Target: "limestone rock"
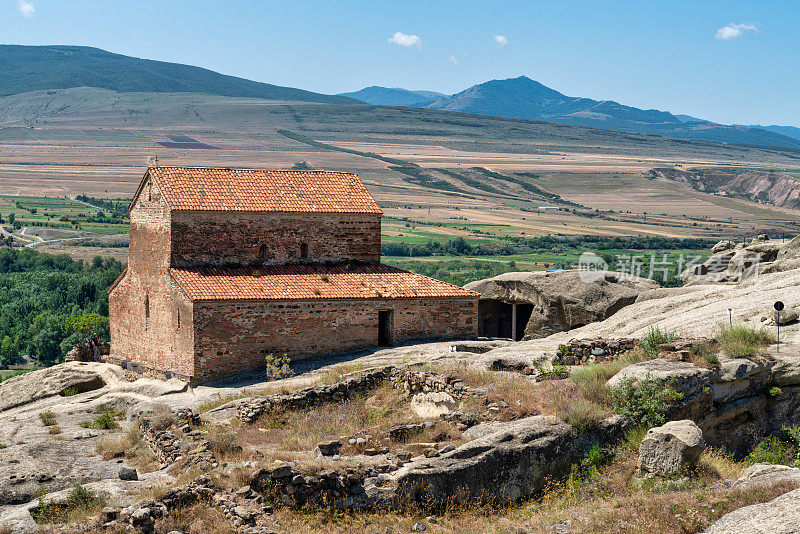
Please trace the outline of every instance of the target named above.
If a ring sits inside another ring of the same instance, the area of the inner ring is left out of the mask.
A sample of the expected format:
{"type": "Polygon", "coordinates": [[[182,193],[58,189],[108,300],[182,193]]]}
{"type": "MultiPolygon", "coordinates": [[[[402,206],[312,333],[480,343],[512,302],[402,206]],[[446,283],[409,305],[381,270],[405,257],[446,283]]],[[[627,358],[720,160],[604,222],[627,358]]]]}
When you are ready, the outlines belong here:
{"type": "Polygon", "coordinates": [[[333,456],[339,453],[339,449],[342,447],[342,442],[338,440],[331,440],[329,441],[321,442],[317,444],[317,448],[322,456],[333,456]]]}
{"type": "Polygon", "coordinates": [[[436,502],[445,502],[455,497],[471,501],[485,499],[510,502],[542,489],[548,480],[554,480],[568,473],[572,464],[580,460],[591,447],[600,441],[611,440],[623,434],[624,426],[622,418],[613,418],[609,425],[596,433],[582,433],[553,417],[545,416],[534,416],[496,426],[496,432],[469,442],[442,456],[414,461],[404,466],[390,476],[389,487],[382,489],[391,498],[404,499],[409,497],[413,500],[424,495],[436,502]]]}
{"type": "Polygon", "coordinates": [[[711,250],[712,254],[718,254],[724,251],[726,251],[734,248],[735,244],[733,241],[727,240],[722,240],[713,246],[711,250]]]}
{"type": "Polygon", "coordinates": [[[770,368],[765,362],[755,362],[748,359],[742,358],[738,359],[724,360],[720,363],[719,374],[713,380],[713,399],[716,404],[726,404],[742,398],[758,394],[770,378],[770,368]]]}
{"type": "Polygon", "coordinates": [[[492,278],[469,283],[464,288],[481,293],[481,311],[492,305],[492,301],[511,301],[532,304],[533,309],[524,333],[526,339],[539,338],[607,318],[622,308],[634,302],[640,293],[661,286],[655,281],[615,272],[601,272],[600,276],[588,281],[581,278],[585,271],[572,270],[557,272],[508,272],[492,278]]]}
{"type": "Polygon", "coordinates": [[[797,534],[800,523],[800,489],[787,493],[766,503],[752,505],[744,507],[727,514],[705,530],[705,534],[797,534]]]}
{"type": "Polygon", "coordinates": [[[630,365],[624,368],[618,373],[608,380],[607,385],[611,390],[620,387],[625,380],[637,381],[651,379],[662,380],[677,391],[684,394],[685,398],[692,397],[702,393],[704,388],[708,386],[713,375],[711,370],[694,366],[690,363],[673,361],[662,359],[655,359],[630,365]]]}
{"type": "Polygon", "coordinates": [[[769,485],[778,482],[794,482],[800,484],[800,468],[795,468],[783,465],[778,465],[763,463],[759,463],[750,467],[734,482],[732,487],[737,488],[746,488],[761,485],[769,485]]]}
{"type": "Polygon", "coordinates": [[[0,383],[0,411],[6,410],[32,402],[39,399],[61,394],[66,390],[72,388],[79,392],[88,391],[99,389],[110,383],[124,382],[124,371],[119,367],[114,365],[101,363],[70,362],[20,375],[0,383]]]}
{"type": "Polygon", "coordinates": [[[419,416],[425,418],[435,418],[441,415],[449,413],[457,408],[457,403],[453,397],[445,392],[436,392],[422,393],[414,394],[411,401],[411,409],[419,416]]]}
{"type": "Polygon", "coordinates": [[[119,471],[118,475],[120,480],[131,481],[138,480],[138,474],[136,469],[123,467],[119,471]]]}
{"type": "Polygon", "coordinates": [[[668,475],[677,473],[686,467],[694,464],[702,452],[704,444],[701,430],[692,420],[683,420],[679,421],[671,421],[662,426],[651,428],[640,445],[638,465],[640,473],[645,474],[668,475]]]}

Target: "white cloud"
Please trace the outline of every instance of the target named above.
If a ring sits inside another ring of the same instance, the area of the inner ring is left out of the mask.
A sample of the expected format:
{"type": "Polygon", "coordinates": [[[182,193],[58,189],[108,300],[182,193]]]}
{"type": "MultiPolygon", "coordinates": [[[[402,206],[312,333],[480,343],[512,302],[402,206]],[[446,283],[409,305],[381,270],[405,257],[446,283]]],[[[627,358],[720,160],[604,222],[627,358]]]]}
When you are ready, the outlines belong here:
{"type": "Polygon", "coordinates": [[[494,39],[499,46],[502,47],[506,46],[508,44],[508,40],[505,36],[501,35],[494,35],[494,39]]]}
{"type": "Polygon", "coordinates": [[[401,32],[395,32],[392,37],[388,39],[388,42],[407,48],[415,46],[418,48],[420,48],[422,44],[421,38],[416,35],[411,35],[405,34],[401,32]]]}
{"type": "Polygon", "coordinates": [[[26,18],[32,19],[35,13],[35,8],[32,2],[29,2],[25,0],[18,0],[17,7],[18,11],[26,18]]]}
{"type": "Polygon", "coordinates": [[[715,39],[720,40],[729,40],[737,38],[747,31],[758,31],[757,25],[749,24],[734,24],[732,23],[727,26],[718,29],[715,35],[715,39]]]}
{"type": "Polygon", "coordinates": [[[451,53],[449,56],[449,61],[454,64],[459,64],[459,61],[454,54],[451,53]]]}

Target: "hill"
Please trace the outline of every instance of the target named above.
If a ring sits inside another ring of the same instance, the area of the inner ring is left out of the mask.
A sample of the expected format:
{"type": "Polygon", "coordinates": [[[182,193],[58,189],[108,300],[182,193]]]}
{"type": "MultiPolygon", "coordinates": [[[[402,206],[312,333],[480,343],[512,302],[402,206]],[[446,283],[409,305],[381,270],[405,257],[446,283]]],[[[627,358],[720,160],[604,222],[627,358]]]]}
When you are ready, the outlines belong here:
{"type": "Polygon", "coordinates": [[[376,105],[399,106],[424,107],[447,95],[430,91],[415,91],[399,88],[389,88],[377,86],[370,86],[355,92],[345,93],[340,93],[339,96],[349,97],[370,104],[376,105]]]}
{"type": "Polygon", "coordinates": [[[678,117],[666,111],[646,110],[623,105],[614,101],[599,101],[587,98],[570,97],[524,76],[511,79],[495,80],[476,85],[454,95],[441,98],[426,107],[430,108],[510,117],[550,121],[597,128],[717,142],[800,148],[800,140],[769,130],[739,126],[729,126],[702,121],[684,122],[685,116],[678,117]]]}
{"type": "Polygon", "coordinates": [[[64,89],[78,87],[91,87],[123,92],[178,93],[201,93],[223,96],[326,103],[354,103],[350,98],[340,96],[320,94],[304,90],[267,84],[221,74],[207,69],[188,65],[143,59],[108,52],[97,48],[77,46],[38,46],[0,45],[0,76],[4,82],[0,86],[0,97],[38,90],[64,89]]]}

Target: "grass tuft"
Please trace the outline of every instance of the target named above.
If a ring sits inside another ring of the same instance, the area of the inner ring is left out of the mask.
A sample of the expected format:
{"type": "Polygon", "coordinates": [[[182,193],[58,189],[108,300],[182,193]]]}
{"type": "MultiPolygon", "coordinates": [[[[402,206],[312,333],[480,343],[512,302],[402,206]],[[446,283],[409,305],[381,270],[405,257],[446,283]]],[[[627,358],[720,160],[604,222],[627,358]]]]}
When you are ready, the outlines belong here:
{"type": "Polygon", "coordinates": [[[716,338],[726,355],[732,358],[746,358],[751,359],[757,357],[762,353],[764,348],[777,342],[775,336],[763,329],[757,329],[744,325],[720,325],[719,332],[716,338]]]}

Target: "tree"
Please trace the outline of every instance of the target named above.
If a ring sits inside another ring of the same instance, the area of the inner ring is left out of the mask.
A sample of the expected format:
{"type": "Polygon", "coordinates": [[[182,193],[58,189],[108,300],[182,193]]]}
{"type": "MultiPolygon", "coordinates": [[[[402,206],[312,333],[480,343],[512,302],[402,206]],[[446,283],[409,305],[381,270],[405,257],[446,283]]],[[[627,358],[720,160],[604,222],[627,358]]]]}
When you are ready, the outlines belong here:
{"type": "Polygon", "coordinates": [[[96,313],[84,313],[76,316],[67,317],[64,321],[64,327],[68,332],[76,334],[83,341],[87,341],[93,333],[98,333],[99,337],[107,332],[109,327],[109,321],[108,317],[104,317],[96,313]]]}
{"type": "Polygon", "coordinates": [[[13,339],[9,336],[5,336],[0,343],[0,363],[4,366],[12,365],[18,362],[19,358],[19,350],[17,345],[13,339]]]}

